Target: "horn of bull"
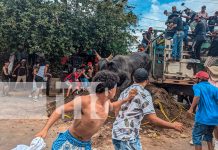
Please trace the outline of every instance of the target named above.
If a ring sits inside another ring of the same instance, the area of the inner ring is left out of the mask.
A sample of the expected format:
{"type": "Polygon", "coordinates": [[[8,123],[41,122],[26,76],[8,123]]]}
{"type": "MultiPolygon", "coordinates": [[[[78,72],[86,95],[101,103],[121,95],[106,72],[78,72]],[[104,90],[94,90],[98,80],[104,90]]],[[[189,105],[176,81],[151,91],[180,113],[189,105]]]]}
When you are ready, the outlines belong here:
{"type": "Polygon", "coordinates": [[[109,61],[113,59],[113,55],[111,54],[107,59],[106,57],[107,61],[109,61]]]}
{"type": "Polygon", "coordinates": [[[98,60],[101,60],[102,59],[100,55],[95,51],[94,51],[98,60]]]}

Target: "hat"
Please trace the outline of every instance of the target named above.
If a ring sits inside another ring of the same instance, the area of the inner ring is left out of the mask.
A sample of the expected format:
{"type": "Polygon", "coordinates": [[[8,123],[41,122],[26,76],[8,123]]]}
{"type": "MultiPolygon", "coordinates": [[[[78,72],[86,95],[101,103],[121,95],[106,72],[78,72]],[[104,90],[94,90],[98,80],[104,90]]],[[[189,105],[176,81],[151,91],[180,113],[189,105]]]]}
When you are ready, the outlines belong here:
{"type": "Polygon", "coordinates": [[[205,4],[204,6],[201,7],[205,9],[206,9],[206,8],[205,4]]]}
{"type": "Polygon", "coordinates": [[[135,82],[140,83],[146,81],[144,80],[148,80],[148,72],[143,68],[138,68],[134,73],[133,75],[134,79],[135,82]]]}
{"type": "Polygon", "coordinates": [[[195,78],[204,79],[209,79],[209,74],[207,72],[203,71],[199,71],[195,76],[195,78]]]}
{"type": "Polygon", "coordinates": [[[212,67],[208,67],[209,74],[211,79],[216,82],[218,81],[218,66],[210,66],[212,67]]]}

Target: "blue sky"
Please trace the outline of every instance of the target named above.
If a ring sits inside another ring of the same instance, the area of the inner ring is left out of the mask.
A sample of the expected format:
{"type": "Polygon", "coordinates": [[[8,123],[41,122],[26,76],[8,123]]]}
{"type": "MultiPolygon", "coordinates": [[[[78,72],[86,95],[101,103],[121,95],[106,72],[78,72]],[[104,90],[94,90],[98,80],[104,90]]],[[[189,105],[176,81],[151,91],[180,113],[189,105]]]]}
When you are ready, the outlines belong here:
{"type": "Polygon", "coordinates": [[[128,4],[135,7],[133,10],[133,11],[138,17],[139,18],[138,25],[136,28],[136,35],[141,36],[141,31],[142,29],[145,30],[150,26],[152,26],[157,29],[164,29],[165,27],[165,20],[167,19],[166,16],[163,15],[163,12],[165,9],[171,11],[171,7],[175,5],[179,10],[183,10],[185,8],[181,6],[182,1],[183,2],[185,2],[186,6],[192,9],[197,12],[199,12],[201,8],[201,6],[206,5],[207,7],[207,11],[211,16],[217,10],[218,12],[218,0],[128,0],[128,4]],[[154,20],[158,20],[159,21],[154,21],[154,20]]]}

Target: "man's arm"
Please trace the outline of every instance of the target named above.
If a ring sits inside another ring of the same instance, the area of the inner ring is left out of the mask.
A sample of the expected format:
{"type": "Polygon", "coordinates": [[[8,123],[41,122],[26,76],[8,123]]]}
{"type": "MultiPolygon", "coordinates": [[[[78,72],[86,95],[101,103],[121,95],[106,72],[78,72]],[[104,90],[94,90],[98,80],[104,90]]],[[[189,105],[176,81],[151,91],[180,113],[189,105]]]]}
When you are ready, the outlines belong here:
{"type": "Polygon", "coordinates": [[[9,75],[8,72],[7,72],[5,67],[4,66],[3,71],[5,75],[9,75]]]}
{"type": "Polygon", "coordinates": [[[122,105],[127,102],[132,100],[137,94],[137,90],[136,89],[132,89],[132,91],[131,89],[128,95],[129,96],[121,100],[115,101],[117,102],[110,103],[110,111],[113,111],[115,114],[116,117],[122,105]]]}
{"type": "Polygon", "coordinates": [[[191,17],[190,16],[186,16],[182,15],[180,16],[187,19],[191,19],[191,17]]]}
{"type": "Polygon", "coordinates": [[[161,119],[156,116],[156,114],[152,113],[154,114],[150,114],[146,115],[146,117],[148,120],[149,121],[154,124],[160,126],[164,128],[173,129],[177,131],[181,132],[183,131],[183,127],[182,123],[175,122],[173,123],[168,122],[161,119]]]}
{"type": "Polygon", "coordinates": [[[189,110],[188,111],[189,114],[192,115],[194,111],[194,110],[198,103],[199,103],[200,97],[195,96],[193,99],[193,101],[189,110]]]}
{"type": "Polygon", "coordinates": [[[80,97],[77,98],[68,103],[57,108],[52,114],[44,127],[40,132],[36,134],[36,137],[40,137],[45,138],[47,135],[47,133],[53,124],[60,119],[63,114],[67,112],[72,112],[77,106],[81,106],[82,104],[80,97]]]}
{"type": "Polygon", "coordinates": [[[15,68],[12,73],[13,76],[14,74],[14,73],[20,66],[20,64],[18,64],[15,68]]]}

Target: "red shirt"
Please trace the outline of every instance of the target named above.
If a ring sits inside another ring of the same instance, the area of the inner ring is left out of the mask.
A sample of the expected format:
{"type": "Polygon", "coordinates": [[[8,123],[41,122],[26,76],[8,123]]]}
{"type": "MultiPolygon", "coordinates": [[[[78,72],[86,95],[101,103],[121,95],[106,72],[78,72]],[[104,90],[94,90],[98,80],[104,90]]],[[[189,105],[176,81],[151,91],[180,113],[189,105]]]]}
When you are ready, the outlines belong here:
{"type": "Polygon", "coordinates": [[[64,65],[66,64],[69,59],[67,56],[65,56],[61,58],[61,64],[64,65]]]}

